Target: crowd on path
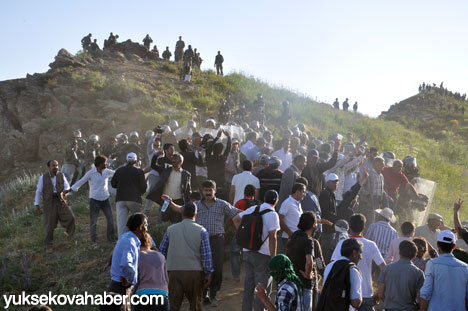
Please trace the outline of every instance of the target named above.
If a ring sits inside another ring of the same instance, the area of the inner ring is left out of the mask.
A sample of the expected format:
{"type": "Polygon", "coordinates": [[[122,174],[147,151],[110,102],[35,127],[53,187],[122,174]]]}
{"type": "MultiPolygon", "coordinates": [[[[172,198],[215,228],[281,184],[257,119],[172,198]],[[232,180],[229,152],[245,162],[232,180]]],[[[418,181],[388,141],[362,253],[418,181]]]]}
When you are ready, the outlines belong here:
{"type": "MultiPolygon", "coordinates": [[[[326,139],[315,137],[301,123],[289,129],[287,119],[284,127],[271,131],[257,121],[256,125],[228,123],[216,126],[216,121],[210,118],[200,129],[193,120],[181,128],[175,123],[160,126],[148,132],[145,143],[139,143],[138,135],[132,134],[133,142],[107,148],[87,148],[79,133],[75,133],[70,153],[75,161],[60,171],[57,160],[47,162],[48,171],[40,177],[35,198],[36,212],[40,211],[41,198],[45,229],[46,253],[53,252],[53,232],[59,222],[72,237],[76,221],[65,197],[88,182],[90,203],[90,239],[98,247],[97,218],[101,209],[107,219],[107,241],[116,242],[110,264],[111,281],[106,291],[117,295],[164,296],[164,304],[148,306],[135,305],[133,310],[180,310],[184,297],[188,298],[190,310],[200,310],[205,306],[218,307],[218,293],[222,287],[226,231],[233,225],[237,230],[229,247],[232,278],[240,282],[241,270],[245,271],[242,310],[373,310],[380,303],[385,310],[465,310],[468,297],[468,225],[460,221],[458,214],[463,202],[454,203],[454,229],[447,228],[441,215],[430,213],[426,224],[418,226],[405,216],[422,200],[430,200],[415,188],[419,175],[416,159],[410,156],[399,161],[391,151],[379,153],[377,148],[368,145],[364,134],[356,142],[352,133],[331,135],[326,139]],[[171,223],[158,246],[154,243],[147,228],[166,221],[171,223]],[[115,223],[110,198],[111,191],[116,192],[115,223]],[[148,223],[148,213],[157,213],[157,223],[148,223]],[[95,158],[92,163],[85,161],[85,149],[95,158]],[[270,299],[276,285],[276,297],[270,299]],[[111,160],[114,169],[108,167],[111,160]]],[[[128,306],[102,306],[102,310],[119,310],[128,306]]]]}

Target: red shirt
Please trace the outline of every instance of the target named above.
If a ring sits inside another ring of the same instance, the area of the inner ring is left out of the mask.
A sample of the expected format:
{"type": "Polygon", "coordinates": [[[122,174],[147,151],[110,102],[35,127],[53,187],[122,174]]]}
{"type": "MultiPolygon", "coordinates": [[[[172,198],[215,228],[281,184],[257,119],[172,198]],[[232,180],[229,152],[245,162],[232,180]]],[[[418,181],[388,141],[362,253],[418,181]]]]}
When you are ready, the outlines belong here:
{"type": "Polygon", "coordinates": [[[233,206],[240,210],[245,211],[247,207],[247,203],[245,199],[254,200],[255,200],[255,197],[254,196],[250,197],[244,197],[244,198],[237,201],[233,206]]]}
{"type": "Polygon", "coordinates": [[[400,185],[408,184],[410,182],[409,181],[403,172],[396,173],[394,172],[392,167],[385,167],[382,172],[382,173],[384,177],[385,185],[385,189],[389,195],[393,195],[397,193],[399,189],[400,185]]]}

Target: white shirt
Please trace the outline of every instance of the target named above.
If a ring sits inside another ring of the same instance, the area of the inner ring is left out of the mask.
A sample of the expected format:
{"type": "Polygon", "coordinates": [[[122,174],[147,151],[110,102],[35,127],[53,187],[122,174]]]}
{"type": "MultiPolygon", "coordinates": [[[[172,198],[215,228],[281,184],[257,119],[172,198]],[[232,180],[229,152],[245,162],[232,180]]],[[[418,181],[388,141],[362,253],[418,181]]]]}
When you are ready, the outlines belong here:
{"type": "Polygon", "coordinates": [[[283,148],[282,148],[278,150],[274,152],[273,152],[271,156],[275,156],[281,159],[282,161],[282,163],[280,167],[279,166],[279,170],[283,171],[287,169],[292,163],[292,154],[289,152],[285,153],[283,148]]]}
{"type": "Polygon", "coordinates": [[[233,203],[235,204],[237,201],[244,198],[244,191],[246,186],[250,184],[252,184],[257,189],[261,188],[260,187],[260,180],[249,171],[244,171],[240,173],[233,176],[232,180],[231,185],[235,187],[235,194],[233,203]]]}
{"type": "MultiPolygon", "coordinates": [[[[260,253],[265,255],[270,256],[269,241],[269,232],[274,231],[280,230],[279,218],[272,205],[267,203],[263,203],[260,207],[260,212],[271,208],[272,212],[265,213],[262,217],[263,224],[262,229],[262,239],[264,242],[258,251],[260,253]]],[[[256,207],[257,206],[253,206],[238,214],[241,218],[245,215],[253,213],[256,207]]],[[[244,253],[251,250],[243,248],[244,253]]]]}
{"type": "MultiPolygon", "coordinates": [[[[350,270],[350,298],[351,300],[356,299],[361,299],[362,297],[362,275],[357,269],[353,268],[351,269],[350,270]]],[[[324,271],[324,276],[323,283],[324,285],[330,272],[333,266],[336,261],[333,261],[327,265],[324,271]]],[[[341,256],[341,257],[336,260],[346,260],[350,260],[346,257],[341,256]]],[[[349,310],[355,310],[350,304],[349,310]]]]}
{"type": "Polygon", "coordinates": [[[183,198],[181,190],[181,179],[182,181],[181,171],[177,171],[173,168],[164,187],[164,191],[163,193],[169,196],[174,200],[183,198]]]}
{"type": "MultiPolygon", "coordinates": [[[[375,242],[369,240],[362,237],[353,237],[359,240],[363,243],[363,247],[362,258],[358,264],[358,267],[361,272],[363,281],[362,282],[362,292],[363,298],[370,298],[373,296],[371,275],[372,269],[372,261],[379,265],[385,262],[375,242]]],[[[341,246],[344,240],[338,241],[338,243],[333,253],[331,260],[334,261],[341,259],[341,246]]]]}
{"type": "Polygon", "coordinates": [[[414,237],[423,237],[431,244],[434,249],[437,249],[437,241],[440,230],[438,229],[434,232],[429,229],[428,223],[424,225],[416,228],[414,237]]]}
{"type": "Polygon", "coordinates": [[[248,151],[250,151],[253,147],[254,149],[255,145],[252,141],[249,140],[241,146],[239,150],[240,150],[240,152],[247,156],[248,151]]]}
{"type": "Polygon", "coordinates": [[[114,176],[114,171],[106,168],[102,172],[102,174],[98,172],[97,168],[94,167],[88,171],[84,176],[70,188],[75,192],[84,184],[89,181],[89,198],[100,201],[104,201],[109,198],[108,183],[109,177],[114,176]]]}
{"type": "Polygon", "coordinates": [[[398,261],[400,258],[399,251],[399,247],[400,243],[404,240],[412,240],[411,238],[407,237],[400,237],[391,241],[386,255],[385,258],[386,263],[389,264],[398,261]]]}
{"type": "MultiPolygon", "coordinates": [[[[35,198],[35,205],[39,205],[40,203],[42,193],[43,189],[43,175],[41,175],[38,182],[35,198]]],[[[65,175],[61,174],[63,175],[64,185],[64,190],[68,190],[71,188],[70,187],[65,175]]],[[[51,180],[53,187],[53,192],[56,193],[56,176],[51,176],[51,180]]]]}
{"type": "MultiPolygon", "coordinates": [[[[206,166],[200,166],[196,165],[196,176],[201,176],[206,177],[208,176],[207,171],[207,170],[206,166]]],[[[206,155],[205,149],[200,152],[197,150],[195,153],[195,155],[197,159],[201,156],[202,156],[204,160],[206,155]]]]}
{"type": "MultiPolygon", "coordinates": [[[[298,230],[297,226],[299,222],[300,217],[303,213],[300,201],[295,200],[291,195],[285,200],[284,200],[278,212],[279,214],[284,216],[284,222],[291,232],[294,232],[298,230]]],[[[284,238],[289,238],[289,235],[283,231],[282,236],[284,238]]]]}

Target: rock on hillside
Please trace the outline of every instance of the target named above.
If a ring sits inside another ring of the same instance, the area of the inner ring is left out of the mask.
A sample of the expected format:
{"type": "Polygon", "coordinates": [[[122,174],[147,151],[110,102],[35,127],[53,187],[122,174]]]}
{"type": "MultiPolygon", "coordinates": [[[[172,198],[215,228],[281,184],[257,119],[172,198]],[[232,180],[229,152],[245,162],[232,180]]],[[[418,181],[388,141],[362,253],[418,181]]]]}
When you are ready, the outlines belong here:
{"type": "Polygon", "coordinates": [[[117,131],[146,130],[152,127],[166,115],[172,115],[188,119],[192,108],[187,99],[195,84],[185,84],[179,78],[179,68],[173,63],[165,63],[142,46],[129,40],[114,46],[111,51],[107,50],[93,56],[84,53],[74,56],[63,48],[59,51],[48,72],[41,74],[28,75],[23,79],[8,80],[0,82],[0,168],[0,181],[19,169],[23,168],[35,171],[44,161],[53,157],[61,160],[65,144],[74,129],[85,129],[84,134],[98,133],[102,136],[115,135],[117,131]]]}

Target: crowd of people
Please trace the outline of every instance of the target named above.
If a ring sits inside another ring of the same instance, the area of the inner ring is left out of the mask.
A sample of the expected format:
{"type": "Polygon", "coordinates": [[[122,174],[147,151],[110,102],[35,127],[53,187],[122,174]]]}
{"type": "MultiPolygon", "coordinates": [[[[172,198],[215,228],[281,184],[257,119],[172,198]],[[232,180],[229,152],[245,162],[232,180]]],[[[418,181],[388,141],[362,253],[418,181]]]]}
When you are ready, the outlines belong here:
{"type": "MultiPolygon", "coordinates": [[[[174,52],[174,61],[177,62],[183,61],[183,74],[182,78],[186,81],[190,81],[192,73],[192,68],[198,68],[199,70],[203,60],[195,47],[193,50],[191,45],[186,46],[184,41],[182,40],[182,36],[179,36],[179,40],[176,42],[174,52]]],[[[142,40],[144,46],[156,60],[161,58],[166,61],[168,61],[172,58],[172,53],[167,45],[161,56],[156,44],[154,44],[152,50],[151,47],[153,40],[148,33],[142,40]]],[[[81,39],[83,51],[87,52],[94,56],[98,55],[101,51],[96,39],[92,40],[92,34],[90,33],[81,39]]],[[[114,45],[115,46],[118,42],[119,35],[115,35],[111,32],[108,38],[104,40],[103,50],[112,50],[114,45]]],[[[215,56],[214,65],[216,69],[217,75],[223,75],[223,68],[224,58],[219,50],[215,56]]]]}
{"type": "MultiPolygon", "coordinates": [[[[35,201],[37,212],[42,198],[46,236],[46,252],[53,252],[53,234],[58,221],[72,237],[75,227],[75,218],[66,200],[67,195],[88,182],[90,203],[90,241],[97,246],[97,218],[101,209],[107,218],[107,240],[116,243],[110,265],[111,281],[107,292],[123,295],[164,295],[164,304],[157,306],[133,306],[137,310],[180,310],[184,297],[188,298],[190,310],[201,310],[203,305],[218,307],[219,292],[222,287],[226,232],[232,225],[237,230],[228,248],[233,281],[240,282],[242,268],[245,274],[242,310],[372,310],[381,301],[385,310],[466,310],[468,295],[468,234],[467,223],[460,222],[458,214],[463,202],[454,203],[455,229],[447,228],[441,215],[430,213],[426,224],[417,227],[406,211],[430,200],[414,187],[419,175],[416,158],[409,156],[400,161],[391,151],[381,152],[366,142],[367,136],[332,133],[326,138],[315,136],[301,123],[289,129],[290,112],[274,131],[267,130],[264,119],[256,119],[265,107],[260,93],[253,105],[257,109],[234,122],[230,115],[236,113],[228,96],[220,110],[220,125],[211,117],[199,128],[194,120],[181,127],[173,120],[146,133],[144,142],[140,142],[138,133],[120,134],[101,148],[94,133],[86,143],[77,130],[67,150],[66,162],[60,172],[58,160],[47,162],[48,171],[39,179],[35,201]],[[171,223],[158,246],[148,233],[148,227],[167,221],[171,223]],[[109,197],[112,191],[116,192],[115,221],[109,197]],[[274,304],[270,300],[275,280],[277,289],[274,304]],[[148,213],[157,214],[155,223],[148,222],[148,213]],[[372,285],[372,281],[379,285],[376,292],[372,285]]],[[[120,306],[103,306],[102,310],[120,310],[120,306]]]]}

